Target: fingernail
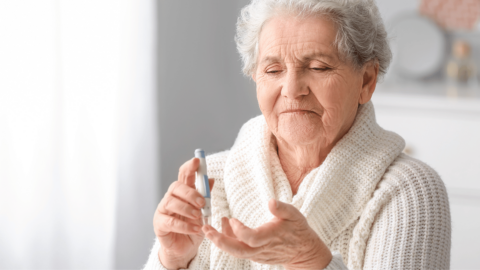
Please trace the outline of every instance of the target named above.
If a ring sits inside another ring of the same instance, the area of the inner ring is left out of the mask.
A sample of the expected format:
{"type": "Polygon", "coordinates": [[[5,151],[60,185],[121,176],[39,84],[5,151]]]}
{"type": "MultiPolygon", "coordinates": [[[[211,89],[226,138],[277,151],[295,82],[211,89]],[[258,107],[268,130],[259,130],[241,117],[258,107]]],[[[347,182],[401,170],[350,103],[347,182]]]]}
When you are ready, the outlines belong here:
{"type": "Polygon", "coordinates": [[[204,198],[200,197],[197,197],[196,202],[198,206],[202,206],[204,202],[204,198]]]}
{"type": "Polygon", "coordinates": [[[198,232],[200,228],[201,227],[195,226],[193,228],[194,231],[198,232]]]}
{"type": "Polygon", "coordinates": [[[196,217],[199,217],[200,215],[200,211],[194,209],[193,211],[192,209],[192,215],[196,217]]]}

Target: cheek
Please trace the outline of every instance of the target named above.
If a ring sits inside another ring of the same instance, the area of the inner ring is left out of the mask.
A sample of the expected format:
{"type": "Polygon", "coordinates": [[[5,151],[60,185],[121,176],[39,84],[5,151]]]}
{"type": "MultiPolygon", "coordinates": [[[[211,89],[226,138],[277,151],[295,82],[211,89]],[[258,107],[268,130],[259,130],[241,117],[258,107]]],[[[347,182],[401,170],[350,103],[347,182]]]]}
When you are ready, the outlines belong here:
{"type": "Polygon", "coordinates": [[[322,121],[327,134],[333,135],[340,130],[343,126],[348,121],[351,109],[350,108],[357,106],[358,98],[355,93],[356,89],[354,83],[346,83],[351,81],[345,81],[341,76],[337,76],[324,80],[318,88],[322,91],[317,91],[316,96],[324,109],[324,113],[322,116],[322,121]]]}
{"type": "Polygon", "coordinates": [[[279,92],[275,87],[275,86],[268,83],[262,82],[257,82],[257,98],[261,112],[264,115],[268,122],[274,121],[277,122],[276,117],[275,110],[275,106],[278,100],[279,92]]]}

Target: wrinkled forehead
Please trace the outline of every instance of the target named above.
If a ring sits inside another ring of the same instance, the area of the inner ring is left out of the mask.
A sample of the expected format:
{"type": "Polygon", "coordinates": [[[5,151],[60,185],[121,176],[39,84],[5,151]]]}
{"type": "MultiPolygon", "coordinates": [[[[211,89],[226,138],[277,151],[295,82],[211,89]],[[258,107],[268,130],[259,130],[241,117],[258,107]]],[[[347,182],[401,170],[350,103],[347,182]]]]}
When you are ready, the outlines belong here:
{"type": "Polygon", "coordinates": [[[337,31],[334,23],[330,20],[319,17],[313,17],[301,18],[289,16],[291,17],[275,17],[269,20],[263,27],[259,38],[257,63],[261,65],[275,61],[306,61],[319,58],[332,61],[338,60],[338,51],[335,45],[336,35],[337,31]]]}

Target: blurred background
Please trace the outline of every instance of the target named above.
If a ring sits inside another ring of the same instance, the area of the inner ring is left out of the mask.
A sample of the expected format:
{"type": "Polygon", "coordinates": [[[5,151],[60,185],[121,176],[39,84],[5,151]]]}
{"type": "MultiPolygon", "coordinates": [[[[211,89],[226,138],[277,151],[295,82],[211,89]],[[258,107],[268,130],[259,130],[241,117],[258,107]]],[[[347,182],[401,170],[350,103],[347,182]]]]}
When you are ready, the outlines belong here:
{"type": "MultiPolygon", "coordinates": [[[[240,10],[249,0],[206,0],[200,1],[172,0],[0,0],[0,269],[140,269],[146,261],[154,240],[152,220],[156,206],[172,181],[176,180],[179,166],[193,156],[193,151],[200,147],[211,153],[231,148],[241,124],[259,114],[253,82],[241,74],[241,63],[234,44],[235,22],[240,10]]],[[[480,49],[480,0],[376,0],[391,37],[394,60],[385,80],[379,84],[373,99],[380,125],[403,136],[407,143],[405,152],[431,165],[445,181],[450,197],[453,233],[451,265],[453,269],[480,269],[480,138],[480,92],[479,83],[480,49]]]]}

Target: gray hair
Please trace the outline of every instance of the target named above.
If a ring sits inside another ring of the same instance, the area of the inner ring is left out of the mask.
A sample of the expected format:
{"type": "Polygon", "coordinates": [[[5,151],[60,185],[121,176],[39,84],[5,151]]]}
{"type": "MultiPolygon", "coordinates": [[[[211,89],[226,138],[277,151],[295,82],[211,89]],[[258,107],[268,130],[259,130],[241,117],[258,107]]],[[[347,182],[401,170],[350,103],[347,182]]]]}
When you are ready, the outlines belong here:
{"type": "Polygon", "coordinates": [[[360,68],[373,59],[379,64],[379,80],[385,74],[391,61],[392,55],[388,42],[387,33],[378,9],[374,0],[253,0],[250,4],[243,8],[237,22],[237,32],[235,38],[236,43],[243,62],[243,73],[248,76],[253,74],[256,67],[259,35],[265,22],[281,12],[285,12],[300,16],[320,15],[332,20],[337,28],[335,44],[341,56],[352,63],[355,68],[360,68]]]}

